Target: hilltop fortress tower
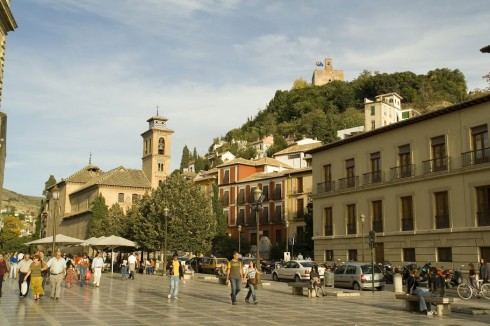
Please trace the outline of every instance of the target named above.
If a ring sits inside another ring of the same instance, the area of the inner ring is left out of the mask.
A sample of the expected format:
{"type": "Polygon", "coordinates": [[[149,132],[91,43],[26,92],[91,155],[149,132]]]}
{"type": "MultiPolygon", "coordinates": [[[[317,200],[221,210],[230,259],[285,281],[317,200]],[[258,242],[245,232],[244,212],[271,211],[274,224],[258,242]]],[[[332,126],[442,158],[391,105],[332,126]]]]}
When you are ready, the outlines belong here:
{"type": "MultiPolygon", "coordinates": [[[[333,59],[329,58],[325,58],[324,63],[324,69],[318,69],[314,70],[312,78],[312,84],[315,86],[319,86],[324,85],[333,81],[336,80],[344,81],[344,74],[343,70],[333,70],[333,59]]],[[[319,61],[317,65],[321,66],[322,65],[319,61]]]]}

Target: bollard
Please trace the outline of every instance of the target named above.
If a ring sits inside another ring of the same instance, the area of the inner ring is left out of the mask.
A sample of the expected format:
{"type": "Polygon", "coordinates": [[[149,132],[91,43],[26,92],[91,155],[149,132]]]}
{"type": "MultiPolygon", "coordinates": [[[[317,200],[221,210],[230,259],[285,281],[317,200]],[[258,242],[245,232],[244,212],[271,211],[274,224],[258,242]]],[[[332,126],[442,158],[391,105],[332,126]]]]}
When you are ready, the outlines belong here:
{"type": "Polygon", "coordinates": [[[393,279],[394,291],[396,293],[403,293],[402,276],[400,273],[396,273],[393,275],[393,279]]]}
{"type": "Polygon", "coordinates": [[[326,287],[330,287],[334,288],[334,273],[332,272],[325,272],[324,275],[324,286],[326,287]]]}

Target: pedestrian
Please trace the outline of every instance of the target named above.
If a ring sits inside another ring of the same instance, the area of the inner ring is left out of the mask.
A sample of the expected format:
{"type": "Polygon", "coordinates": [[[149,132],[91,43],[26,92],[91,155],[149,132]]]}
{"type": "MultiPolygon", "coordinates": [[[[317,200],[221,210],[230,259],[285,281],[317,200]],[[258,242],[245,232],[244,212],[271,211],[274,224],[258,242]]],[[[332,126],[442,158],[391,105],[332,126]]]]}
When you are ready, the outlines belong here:
{"type": "Polygon", "coordinates": [[[319,297],[319,290],[321,290],[323,298],[325,295],[322,285],[321,284],[321,279],[318,270],[318,266],[315,264],[313,264],[313,265],[310,272],[310,282],[311,286],[315,289],[316,297],[319,297]]]}
{"type": "Polygon", "coordinates": [[[121,264],[121,277],[123,280],[127,279],[127,272],[128,260],[124,257],[121,264]]]}
{"type": "Polygon", "coordinates": [[[104,262],[102,256],[102,252],[99,251],[96,257],[93,259],[92,264],[92,271],[94,275],[93,286],[94,287],[99,287],[102,270],[104,262]]]}
{"type": "MultiPolygon", "coordinates": [[[[419,280],[420,273],[419,269],[412,269],[406,282],[407,288],[407,294],[412,295],[417,295],[419,302],[419,307],[420,313],[430,316],[436,314],[433,310],[428,308],[426,304],[425,297],[434,295],[426,288],[419,287],[418,278],[419,280]]],[[[428,307],[430,308],[430,302],[428,307]]]]}
{"type": "Polygon", "coordinates": [[[29,270],[26,276],[31,278],[31,282],[30,280],[34,301],[39,300],[41,295],[44,295],[44,290],[42,286],[43,280],[42,271],[48,269],[47,264],[43,262],[40,258],[39,254],[35,254],[33,257],[33,261],[30,265],[29,270]]]}
{"type": "Polygon", "coordinates": [[[66,273],[65,282],[67,286],[67,288],[71,288],[76,282],[78,279],[74,266],[74,263],[72,259],[70,259],[71,253],[68,257],[66,264],[66,273]]]}
{"type": "Polygon", "coordinates": [[[469,281],[472,287],[473,286],[474,288],[478,288],[476,278],[476,273],[475,268],[472,262],[468,264],[469,270],[469,281]]]}
{"type": "Polygon", "coordinates": [[[133,280],[134,280],[134,278],[136,267],[137,258],[136,257],[132,252],[131,254],[128,258],[129,274],[129,278],[133,280]]]}
{"type": "Polygon", "coordinates": [[[18,261],[18,257],[17,252],[14,252],[9,258],[10,263],[10,267],[9,278],[15,279],[16,278],[16,274],[18,261]]]}
{"type": "Polygon", "coordinates": [[[254,305],[258,303],[256,296],[255,290],[258,283],[257,280],[256,276],[258,272],[255,268],[254,266],[254,262],[250,261],[246,272],[244,277],[247,281],[246,289],[247,288],[248,288],[248,292],[245,299],[245,302],[249,303],[250,296],[251,297],[252,297],[254,305]]]}
{"type": "Polygon", "coordinates": [[[172,258],[172,262],[169,265],[170,284],[168,298],[178,299],[179,283],[180,280],[184,278],[184,272],[183,267],[181,263],[178,259],[178,254],[174,253],[172,258]]]}
{"type": "Polygon", "coordinates": [[[30,258],[30,253],[26,253],[22,255],[23,259],[18,263],[17,268],[17,274],[19,289],[19,296],[24,298],[26,297],[29,290],[30,284],[30,275],[26,276],[29,271],[30,266],[32,262],[30,258]],[[25,281],[27,284],[27,290],[25,294],[22,294],[21,290],[22,284],[25,281]]]}
{"type": "Polygon", "coordinates": [[[48,261],[47,265],[50,269],[50,275],[51,295],[51,299],[58,301],[61,293],[61,285],[62,281],[66,274],[66,261],[62,258],[60,249],[58,249],[55,254],[55,256],[48,261]]]}
{"type": "Polygon", "coordinates": [[[488,263],[486,263],[484,258],[480,258],[479,271],[479,279],[483,281],[483,283],[489,283],[489,270],[490,268],[488,263]]]}
{"type": "Polygon", "coordinates": [[[6,262],[3,258],[3,256],[4,255],[0,254],[0,297],[2,297],[2,286],[3,282],[7,277],[8,274],[9,276],[9,270],[6,262]]]}
{"type": "Polygon", "coordinates": [[[86,272],[90,265],[90,262],[88,258],[86,253],[83,253],[83,256],[79,259],[77,267],[79,272],[80,280],[80,285],[82,288],[85,284],[85,280],[86,272]]]}
{"type": "MultiPolygon", "coordinates": [[[[43,293],[41,296],[45,295],[44,294],[45,286],[48,278],[49,270],[44,270],[41,272],[42,278],[43,276],[42,285],[43,293]]],[[[45,258],[45,254],[44,251],[40,250],[38,253],[40,261],[44,262],[46,265],[48,261],[46,256],[45,258]]]]}
{"type": "Polygon", "coordinates": [[[226,285],[231,284],[231,292],[230,296],[231,296],[232,305],[237,305],[237,296],[241,289],[241,284],[244,280],[242,267],[241,263],[238,258],[239,258],[239,253],[236,251],[234,251],[232,260],[228,262],[226,277],[226,285]]]}

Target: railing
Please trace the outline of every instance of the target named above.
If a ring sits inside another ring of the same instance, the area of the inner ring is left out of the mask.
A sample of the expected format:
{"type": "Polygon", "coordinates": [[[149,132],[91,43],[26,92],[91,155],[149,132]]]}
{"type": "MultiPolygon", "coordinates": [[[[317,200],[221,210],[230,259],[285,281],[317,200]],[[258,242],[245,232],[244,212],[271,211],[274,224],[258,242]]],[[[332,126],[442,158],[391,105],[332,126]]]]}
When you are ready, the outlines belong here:
{"type": "Polygon", "coordinates": [[[344,178],[338,180],[339,184],[339,190],[347,189],[349,188],[353,188],[357,187],[358,183],[358,177],[356,176],[352,177],[344,178]]]}
{"type": "Polygon", "coordinates": [[[413,218],[402,218],[402,231],[413,231],[414,229],[414,227],[413,218]]]}
{"type": "Polygon", "coordinates": [[[490,148],[483,148],[485,149],[481,149],[473,151],[462,153],[462,165],[465,166],[480,164],[485,163],[489,163],[490,161],[490,148]]]}
{"type": "Polygon", "coordinates": [[[297,214],[292,218],[297,219],[304,219],[304,211],[298,211],[297,214]]]}
{"type": "Polygon", "coordinates": [[[391,180],[398,179],[405,178],[414,176],[415,174],[415,165],[411,164],[407,164],[409,165],[404,165],[391,168],[390,169],[391,180]]]}
{"type": "Polygon", "coordinates": [[[282,196],[281,191],[275,191],[274,194],[273,200],[281,200],[282,198],[282,196]]]}
{"type": "Polygon", "coordinates": [[[440,215],[436,215],[435,217],[436,225],[436,229],[450,228],[449,218],[449,214],[442,214],[440,215]]]}
{"type": "Polygon", "coordinates": [[[422,161],[422,166],[423,172],[424,174],[442,171],[448,171],[449,169],[450,157],[442,157],[444,158],[439,158],[430,160],[422,161]]]}
{"type": "Polygon", "coordinates": [[[325,234],[323,235],[328,236],[332,236],[333,234],[333,227],[330,225],[326,226],[325,226],[324,230],[325,234]]]}
{"type": "Polygon", "coordinates": [[[356,224],[357,223],[350,223],[352,224],[347,224],[347,234],[355,234],[357,233],[356,224]]]}
{"type": "Polygon", "coordinates": [[[241,205],[245,204],[246,200],[245,202],[245,196],[239,196],[237,200],[237,204],[240,205],[241,205]]]}
{"type": "Polygon", "coordinates": [[[307,189],[303,187],[304,188],[294,188],[289,191],[290,196],[291,195],[302,194],[311,192],[311,189],[307,189]]]}
{"type": "Polygon", "coordinates": [[[490,226],[490,212],[488,211],[481,211],[477,212],[478,224],[478,226],[490,226]]]}
{"type": "Polygon", "coordinates": [[[333,192],[335,189],[335,181],[329,181],[331,182],[327,182],[319,183],[317,185],[317,192],[320,193],[333,192]]]}
{"type": "Polygon", "coordinates": [[[373,223],[373,230],[376,232],[383,232],[383,221],[381,220],[375,220],[371,223],[373,223]]]}
{"type": "Polygon", "coordinates": [[[384,171],[373,171],[375,172],[366,173],[362,175],[363,179],[363,184],[366,185],[384,182],[384,171]]]}

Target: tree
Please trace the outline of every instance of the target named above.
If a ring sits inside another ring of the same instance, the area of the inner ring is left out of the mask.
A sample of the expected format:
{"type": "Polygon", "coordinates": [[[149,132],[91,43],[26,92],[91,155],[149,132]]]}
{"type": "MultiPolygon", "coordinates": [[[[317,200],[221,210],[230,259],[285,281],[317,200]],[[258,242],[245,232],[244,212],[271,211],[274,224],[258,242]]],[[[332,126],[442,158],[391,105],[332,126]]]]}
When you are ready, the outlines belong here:
{"type": "Polygon", "coordinates": [[[122,208],[118,203],[114,203],[108,210],[106,227],[105,236],[113,235],[124,236],[127,219],[122,208]]]}
{"type": "Polygon", "coordinates": [[[45,183],[45,187],[43,191],[43,195],[46,195],[46,190],[53,186],[57,183],[55,177],[52,175],[50,175],[50,176],[46,182],[45,183]]]}
{"type": "Polygon", "coordinates": [[[314,246],[312,238],[313,236],[313,212],[312,207],[313,209],[311,202],[307,206],[307,210],[304,217],[305,226],[302,233],[297,234],[296,241],[294,248],[295,254],[300,252],[311,257],[313,256],[313,250],[314,246]]]}
{"type": "Polygon", "coordinates": [[[180,170],[182,173],[184,169],[187,168],[188,168],[190,159],[190,152],[186,144],[183,149],[180,166],[180,170]]]}
{"type": "Polygon", "coordinates": [[[19,240],[23,226],[21,221],[17,217],[13,216],[3,216],[3,226],[0,232],[0,244],[3,251],[10,251],[9,248],[14,247],[23,242],[19,240]]]}
{"type": "Polygon", "coordinates": [[[272,157],[275,153],[280,151],[288,147],[287,141],[286,141],[284,137],[278,134],[275,134],[274,136],[274,140],[273,145],[269,147],[267,151],[267,155],[268,157],[272,157]]]}
{"type": "Polygon", "coordinates": [[[221,235],[226,234],[227,229],[228,225],[228,222],[223,212],[223,207],[221,202],[219,198],[219,188],[216,184],[212,184],[213,195],[212,200],[212,204],[213,212],[216,218],[216,233],[217,235],[221,235]]]}
{"type": "Polygon", "coordinates": [[[292,90],[305,88],[309,86],[308,82],[301,77],[301,78],[295,80],[293,84],[292,90]]]}
{"type": "Polygon", "coordinates": [[[89,233],[90,237],[98,237],[106,235],[107,230],[108,214],[108,207],[105,202],[105,198],[101,194],[92,202],[91,211],[92,217],[91,215],[89,226],[89,233]]]}

